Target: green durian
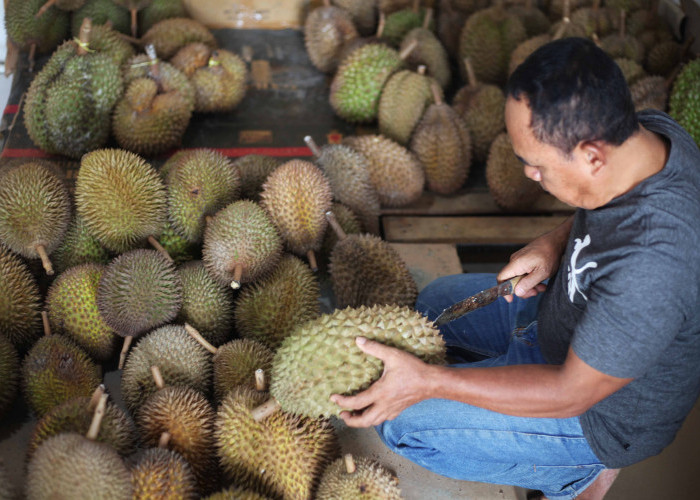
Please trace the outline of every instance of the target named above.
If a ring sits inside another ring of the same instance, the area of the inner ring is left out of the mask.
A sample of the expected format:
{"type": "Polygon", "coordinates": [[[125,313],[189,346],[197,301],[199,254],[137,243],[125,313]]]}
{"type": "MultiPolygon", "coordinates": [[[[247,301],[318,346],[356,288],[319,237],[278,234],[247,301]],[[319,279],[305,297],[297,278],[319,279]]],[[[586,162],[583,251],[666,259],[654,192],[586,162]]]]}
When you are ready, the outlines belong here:
{"type": "Polygon", "coordinates": [[[669,95],[667,83],[664,77],[656,75],[657,76],[649,76],[642,78],[630,87],[630,93],[635,106],[635,110],[638,111],[651,108],[666,112],[669,95]]]}
{"type": "Polygon", "coordinates": [[[529,38],[547,32],[551,26],[551,22],[544,12],[535,6],[533,1],[528,1],[526,4],[514,5],[508,9],[508,12],[518,17],[521,21],[526,31],[526,36],[529,38]]]}
{"type": "Polygon", "coordinates": [[[402,51],[407,50],[414,40],[417,42],[416,48],[411,51],[406,60],[407,64],[413,68],[417,68],[421,65],[427,66],[427,75],[433,77],[440,85],[444,90],[451,82],[452,77],[448,55],[440,40],[436,37],[432,31],[424,28],[415,28],[406,35],[401,43],[400,50],[402,51]]]}
{"type": "Polygon", "coordinates": [[[78,37],[80,32],[80,27],[84,18],[91,18],[93,25],[102,25],[110,22],[113,29],[119,32],[126,34],[130,33],[130,14],[126,9],[111,0],[87,0],[83,6],[72,12],[71,19],[71,32],[74,37],[78,37]]]}
{"type": "Polygon", "coordinates": [[[261,495],[252,490],[234,486],[224,489],[206,497],[202,500],[271,500],[269,497],[261,495]]]}
{"type": "Polygon", "coordinates": [[[149,45],[154,45],[155,50],[159,57],[166,60],[174,56],[179,49],[191,43],[198,42],[204,43],[213,49],[216,48],[216,40],[210,31],[202,24],[192,19],[186,18],[170,18],[158,22],[151,27],[141,38],[141,42],[144,46],[149,45]]]}
{"type": "Polygon", "coordinates": [[[638,80],[646,76],[646,73],[641,65],[634,61],[630,59],[622,58],[616,58],[615,61],[620,68],[626,81],[628,86],[633,84],[638,80]]]}
{"type": "Polygon", "coordinates": [[[258,202],[262,190],[262,186],[269,175],[283,162],[277,158],[263,155],[246,155],[235,160],[234,164],[239,171],[241,179],[241,198],[258,202]]]}
{"type": "Polygon", "coordinates": [[[107,264],[110,260],[109,253],[91,233],[88,228],[84,220],[76,213],[75,213],[67,229],[62,242],[52,255],[55,270],[59,273],[61,273],[70,268],[78,265],[90,263],[101,264],[107,264]]]}
{"type": "Polygon", "coordinates": [[[315,499],[320,500],[397,500],[402,499],[398,478],[392,473],[377,462],[367,457],[353,457],[347,454],[343,459],[339,459],[330,464],[323,473],[315,499]]]}
{"type": "Polygon", "coordinates": [[[666,76],[670,74],[677,65],[681,63],[682,48],[679,44],[672,40],[662,42],[650,49],[646,57],[645,66],[651,75],[659,75],[666,76]]]}
{"type": "Polygon", "coordinates": [[[8,37],[23,51],[31,50],[32,45],[38,54],[51,52],[63,41],[68,37],[70,14],[55,7],[51,7],[45,14],[39,17],[35,17],[41,7],[45,4],[47,0],[8,0],[5,5],[5,27],[8,37]]]}
{"type": "MultiPolygon", "coordinates": [[[[398,47],[408,32],[424,25],[427,9],[418,9],[408,8],[389,13],[386,17],[385,25],[381,37],[389,42],[391,46],[398,47]]],[[[428,27],[434,28],[434,22],[430,18],[428,27]]]]}
{"type": "Polygon", "coordinates": [[[700,60],[696,59],[685,66],[674,82],[669,101],[669,113],[691,136],[695,140],[696,144],[700,144],[700,60]]]}
{"type": "Polygon", "coordinates": [[[184,18],[189,17],[185,6],[183,0],[152,0],[150,3],[138,12],[138,26],[140,34],[144,34],[154,25],[163,20],[173,18],[184,18]]]}
{"type": "Polygon", "coordinates": [[[120,36],[119,32],[106,25],[93,25],[90,38],[90,48],[99,52],[110,55],[120,69],[129,59],[135,56],[135,51],[131,44],[120,36]]]}
{"type": "Polygon", "coordinates": [[[246,63],[236,54],[230,51],[222,49],[217,49],[212,51],[205,65],[194,72],[190,79],[195,90],[196,98],[195,112],[231,112],[238,106],[245,96],[247,88],[248,74],[246,63]]]}
{"type": "Polygon", "coordinates": [[[264,374],[269,374],[271,367],[274,352],[262,343],[251,339],[235,339],[225,344],[218,349],[213,358],[214,374],[214,391],[217,401],[223,400],[228,393],[239,386],[246,386],[257,390],[259,383],[256,373],[259,369],[264,374]]]}
{"type": "Polygon", "coordinates": [[[146,450],[132,469],[132,482],[134,489],[133,500],[147,500],[159,498],[193,500],[198,499],[196,478],[189,463],[179,453],[165,448],[157,447],[146,450]]]}
{"type": "Polygon", "coordinates": [[[174,228],[171,222],[168,219],[164,229],[157,238],[159,242],[173,260],[175,264],[179,264],[193,260],[201,259],[201,245],[189,241],[180,235],[174,228]]]}

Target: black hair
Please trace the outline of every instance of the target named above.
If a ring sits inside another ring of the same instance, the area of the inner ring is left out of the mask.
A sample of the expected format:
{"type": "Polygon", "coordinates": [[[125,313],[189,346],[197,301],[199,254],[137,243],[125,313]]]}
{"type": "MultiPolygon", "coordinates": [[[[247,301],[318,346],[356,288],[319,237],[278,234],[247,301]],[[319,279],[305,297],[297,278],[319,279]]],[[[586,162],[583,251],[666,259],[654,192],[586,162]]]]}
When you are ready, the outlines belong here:
{"type": "Polygon", "coordinates": [[[518,100],[525,95],[532,114],[531,127],[536,138],[540,141],[558,148],[568,156],[581,141],[604,141],[613,145],[620,145],[638,130],[639,126],[629,88],[617,63],[591,41],[583,38],[566,38],[548,43],[534,52],[513,72],[506,86],[506,95],[518,100]]]}

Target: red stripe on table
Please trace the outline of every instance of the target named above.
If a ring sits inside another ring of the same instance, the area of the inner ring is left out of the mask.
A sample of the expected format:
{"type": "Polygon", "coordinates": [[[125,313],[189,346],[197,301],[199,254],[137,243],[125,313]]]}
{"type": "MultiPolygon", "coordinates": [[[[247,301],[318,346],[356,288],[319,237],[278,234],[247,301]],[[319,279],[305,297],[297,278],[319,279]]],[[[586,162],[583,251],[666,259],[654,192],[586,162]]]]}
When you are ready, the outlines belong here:
{"type": "Polygon", "coordinates": [[[7,105],[4,111],[4,114],[12,114],[17,113],[18,109],[18,105],[17,104],[13,104],[11,105],[7,105]]]}

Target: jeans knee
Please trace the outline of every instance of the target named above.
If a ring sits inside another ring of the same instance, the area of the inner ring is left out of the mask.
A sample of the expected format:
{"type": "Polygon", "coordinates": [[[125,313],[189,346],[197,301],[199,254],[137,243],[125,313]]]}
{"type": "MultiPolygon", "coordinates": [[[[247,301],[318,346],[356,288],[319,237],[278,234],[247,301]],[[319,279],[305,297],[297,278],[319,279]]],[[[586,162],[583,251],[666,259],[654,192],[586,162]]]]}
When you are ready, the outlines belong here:
{"type": "Polygon", "coordinates": [[[381,439],[388,448],[395,452],[399,446],[399,444],[403,431],[399,429],[400,426],[397,420],[401,419],[400,414],[395,420],[388,420],[376,426],[375,429],[381,439]]]}

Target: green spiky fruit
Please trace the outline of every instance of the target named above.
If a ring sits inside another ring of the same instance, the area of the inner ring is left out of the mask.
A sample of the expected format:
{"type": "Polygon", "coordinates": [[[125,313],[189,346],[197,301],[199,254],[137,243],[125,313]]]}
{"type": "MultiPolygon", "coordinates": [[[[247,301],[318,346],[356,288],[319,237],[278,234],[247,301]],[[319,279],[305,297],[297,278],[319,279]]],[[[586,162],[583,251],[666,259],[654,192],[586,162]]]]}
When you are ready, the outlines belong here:
{"type": "Polygon", "coordinates": [[[380,201],[376,190],[372,184],[369,172],[369,163],[367,157],[346,145],[329,144],[322,147],[320,156],[316,159],[317,163],[321,168],[328,179],[335,199],[346,205],[356,213],[361,220],[366,231],[375,234],[379,234],[380,201]]]}
{"type": "Polygon", "coordinates": [[[353,457],[355,470],[348,472],[345,460],[339,459],[330,464],[324,472],[315,497],[319,500],[398,500],[402,498],[397,477],[377,462],[367,457],[353,457]]]}
{"type": "Polygon", "coordinates": [[[66,187],[50,169],[39,163],[27,163],[4,172],[0,186],[0,240],[13,251],[29,259],[40,258],[40,250],[50,254],[59,246],[70,222],[70,199],[66,187]]]}
{"type": "Polygon", "coordinates": [[[337,415],[343,410],[329,399],[332,394],[352,394],[364,390],[382,374],[383,361],[363,353],[355,343],[355,338],[359,335],[413,354],[430,363],[443,363],[445,355],[444,341],[435,327],[424,317],[407,307],[391,306],[375,306],[368,308],[363,306],[355,309],[350,308],[339,310],[299,326],[283,343],[276,353],[273,363],[271,392],[285,411],[310,416],[324,416],[337,415]]]}
{"type": "Polygon", "coordinates": [[[173,18],[184,18],[188,17],[188,12],[182,0],[152,0],[150,3],[138,12],[138,25],[140,34],[144,34],[155,24],[163,20],[173,18]]]}
{"type": "Polygon", "coordinates": [[[400,50],[404,52],[415,40],[417,43],[416,47],[411,51],[406,60],[410,67],[416,68],[420,65],[425,65],[427,68],[427,75],[432,76],[440,85],[444,90],[451,82],[452,77],[448,55],[442,44],[430,29],[417,28],[412,30],[406,35],[401,43],[400,50]]]}
{"type": "Polygon", "coordinates": [[[576,37],[587,37],[586,32],[586,27],[566,20],[566,18],[553,24],[548,33],[553,37],[558,36],[559,38],[576,37]]]}
{"type": "Polygon", "coordinates": [[[41,7],[45,4],[47,0],[9,0],[5,6],[5,28],[8,36],[23,52],[28,50],[34,44],[38,53],[48,53],[55,49],[68,35],[70,14],[55,7],[51,7],[45,14],[39,17],[35,17],[41,7]]]}
{"type": "Polygon", "coordinates": [[[120,36],[119,32],[106,25],[94,25],[91,32],[90,43],[91,49],[110,55],[115,62],[120,68],[130,59],[135,55],[135,51],[131,44],[120,36]]]}
{"type": "MultiPolygon", "coordinates": [[[[424,23],[424,19],[426,14],[426,10],[422,9],[415,11],[411,8],[396,11],[387,15],[383,32],[381,36],[393,46],[398,47],[401,43],[407,33],[416,28],[421,27],[424,23]]],[[[434,21],[431,21],[430,27],[434,29],[434,21]]]]}
{"type": "Polygon", "coordinates": [[[154,64],[147,54],[141,54],[130,59],[124,67],[124,78],[127,85],[136,79],[143,78],[147,78],[155,80],[162,89],[164,93],[179,92],[186,102],[190,111],[194,111],[195,101],[195,94],[193,86],[185,74],[173,65],[157,58],[157,73],[154,73],[154,64]]]}
{"type": "Polygon", "coordinates": [[[668,89],[664,77],[656,75],[657,76],[649,76],[642,78],[630,87],[630,93],[635,106],[635,110],[638,111],[651,108],[666,112],[667,108],[668,94],[668,89]]]}
{"type": "Polygon", "coordinates": [[[499,134],[505,131],[505,124],[504,113],[506,100],[502,90],[498,86],[477,83],[464,86],[456,95],[453,102],[454,108],[464,120],[471,135],[474,159],[477,162],[485,162],[492,142],[499,134]]]}
{"type": "Polygon", "coordinates": [[[57,498],[67,498],[85,500],[131,500],[132,494],[131,473],[117,452],[106,444],[95,442],[75,433],[64,433],[50,438],[41,445],[29,463],[27,471],[27,499],[34,500],[57,498]]]}
{"type": "Polygon", "coordinates": [[[601,39],[601,47],[611,58],[625,58],[633,60],[640,64],[643,62],[645,54],[644,46],[635,38],[630,35],[625,35],[614,33],[601,39]]]}
{"type": "MultiPolygon", "coordinates": [[[[341,203],[334,202],[331,208],[331,210],[336,220],[346,235],[353,234],[361,233],[363,228],[361,222],[356,214],[348,207],[341,203]]],[[[334,230],[329,226],[326,231],[320,253],[326,258],[323,260],[328,260],[335,245],[339,240],[334,230]]]]}
{"type": "MultiPolygon", "coordinates": [[[[72,432],[85,435],[89,430],[97,403],[94,398],[86,397],[78,397],[69,400],[53,408],[39,421],[34,429],[28,447],[27,454],[30,459],[42,443],[53,436],[68,432],[72,432]]],[[[115,449],[119,454],[125,457],[133,453],[136,449],[136,428],[130,417],[116,404],[108,399],[96,441],[104,443],[115,449]]]]}
{"type": "Polygon", "coordinates": [[[194,261],[185,264],[178,269],[183,289],[183,302],[178,318],[179,322],[191,324],[211,345],[218,346],[226,342],[231,335],[234,315],[234,304],[230,287],[223,286],[218,283],[209,275],[201,261],[194,261]]]}
{"type": "Polygon", "coordinates": [[[520,43],[512,52],[509,64],[509,75],[513,73],[517,67],[525,61],[531,54],[544,45],[550,42],[553,38],[548,34],[541,34],[530,38],[520,43]]]}
{"type": "Polygon", "coordinates": [[[84,18],[90,18],[93,25],[102,25],[110,22],[113,29],[122,33],[130,34],[130,16],[128,11],[111,0],[87,0],[83,6],[72,13],[71,18],[71,32],[74,37],[79,37],[80,27],[84,18]]]}
{"type": "Polygon", "coordinates": [[[90,263],[101,264],[105,264],[109,262],[110,258],[108,252],[90,232],[84,220],[76,213],[67,229],[62,242],[58,248],[52,253],[52,260],[57,273],[61,273],[70,268],[78,265],[90,263]]]}
{"type": "Polygon", "coordinates": [[[234,164],[239,171],[241,178],[241,198],[254,201],[258,201],[264,183],[268,176],[282,163],[278,158],[261,155],[246,155],[235,160],[234,164]]]}
{"type": "Polygon", "coordinates": [[[0,332],[0,380],[2,380],[2,384],[0,384],[0,419],[2,417],[13,402],[16,397],[19,379],[19,372],[20,364],[18,354],[10,340],[0,332]]]}
{"type": "Polygon", "coordinates": [[[103,319],[98,309],[97,300],[98,285],[106,266],[95,264],[84,264],[72,268],[61,274],[48,291],[47,306],[52,329],[65,334],[74,341],[96,360],[101,361],[108,361],[116,351],[118,338],[114,331],[103,319]]]}
{"type": "Polygon", "coordinates": [[[501,7],[497,6],[475,12],[467,20],[461,33],[459,55],[461,60],[470,57],[477,78],[482,82],[500,85],[506,82],[508,72],[508,67],[512,51],[527,38],[525,27],[517,16],[510,14],[501,7]]]}
{"type": "MultiPolygon", "coordinates": [[[[569,13],[587,5],[593,4],[591,0],[550,0],[548,7],[549,18],[553,21],[557,21],[569,13]],[[566,10],[568,2],[568,13],[566,10]]],[[[609,5],[609,0],[606,0],[606,5],[609,5]]],[[[619,7],[616,11],[619,12],[619,7]]]]}
{"type": "Polygon", "coordinates": [[[226,475],[236,483],[265,493],[276,498],[310,499],[325,466],[337,456],[337,439],[329,421],[296,416],[279,411],[257,423],[251,415],[251,410],[264,402],[268,397],[266,393],[257,392],[245,387],[240,387],[228,394],[219,407],[216,423],[216,439],[219,458],[226,475]]]}
{"type": "Polygon", "coordinates": [[[161,372],[166,385],[191,387],[204,394],[208,393],[211,382],[212,370],[211,355],[196,341],[190,337],[182,325],[167,325],[148,334],[139,341],[129,354],[122,375],[121,388],[125,404],[132,412],[138,410],[147,398],[157,390],[151,371],[151,366],[157,365],[161,372]]]}
{"type": "Polygon", "coordinates": [[[460,189],[464,184],[468,175],[471,161],[471,139],[466,124],[455,110],[446,104],[439,102],[428,107],[413,135],[410,148],[424,167],[428,190],[442,194],[450,194],[460,189]]]}
{"type": "Polygon", "coordinates": [[[311,11],[304,24],[304,36],[306,50],[313,65],[322,72],[331,73],[335,71],[338,64],[340,52],[345,44],[358,36],[357,32],[350,13],[343,9],[333,6],[319,7],[311,11]]]}
{"type": "Polygon", "coordinates": [[[669,102],[669,113],[693,138],[697,144],[700,144],[700,60],[696,59],[685,66],[677,78],[674,83],[669,102]]]}
{"type": "Polygon", "coordinates": [[[294,253],[305,256],[308,251],[318,251],[327,224],[325,213],[331,208],[332,194],[330,184],[319,168],[305,160],[291,160],[277,168],[266,180],[261,195],[261,204],[279,231],[288,248],[294,253]]]}
{"type": "Polygon", "coordinates": [[[198,498],[196,478],[189,463],[177,452],[162,448],[149,448],[139,459],[132,470],[132,480],[134,491],[133,500],[146,500],[158,498],[186,499],[188,500],[198,498]]]}
{"type": "Polygon", "coordinates": [[[522,5],[514,5],[508,9],[508,12],[518,17],[521,21],[526,31],[526,35],[528,38],[533,37],[546,32],[550,29],[551,23],[548,17],[545,15],[543,11],[534,6],[522,5]]]}
{"type": "MultiPolygon", "coordinates": [[[[581,26],[585,29],[585,33],[588,38],[595,33],[598,37],[603,37],[609,34],[615,29],[619,19],[619,14],[614,10],[606,8],[601,8],[595,9],[591,7],[581,7],[572,12],[570,19],[573,24],[581,26]]],[[[630,30],[630,34],[634,34],[630,30]]]]}
{"type": "Polygon", "coordinates": [[[282,251],[282,241],[273,223],[263,209],[253,202],[245,200],[233,203],[216,214],[206,227],[202,252],[204,264],[211,276],[222,285],[238,288],[240,284],[253,281],[271,271],[278,264],[282,251]],[[237,268],[240,273],[240,278],[237,273],[237,268]]]}
{"type": "Polygon", "coordinates": [[[144,46],[152,44],[155,48],[156,53],[165,60],[169,59],[176,54],[179,49],[190,43],[199,42],[203,43],[214,49],[216,46],[216,40],[210,31],[202,24],[192,19],[186,18],[171,18],[160,21],[152,26],[143,36],[141,40],[144,46]]]}
{"type": "Polygon", "coordinates": [[[183,47],[171,58],[170,63],[182,72],[189,78],[200,68],[207,66],[212,51],[206,44],[198,42],[187,45],[183,47]]]}
{"type": "Polygon", "coordinates": [[[182,304],[182,284],[174,264],[166,260],[164,256],[155,250],[138,249],[123,254],[114,259],[106,268],[99,282],[97,293],[97,304],[102,318],[119,336],[136,336],[173,320],[178,314],[182,304]]]}
{"type": "Polygon", "coordinates": [[[680,45],[674,41],[670,40],[665,42],[660,43],[652,48],[647,54],[645,66],[650,73],[654,75],[660,75],[665,76],[671,73],[676,66],[681,62],[682,49],[680,45]]]}
{"type": "Polygon", "coordinates": [[[377,19],[376,4],[376,0],[332,0],[332,4],[350,13],[352,20],[360,34],[365,35],[369,35],[374,33],[377,19]]]}
{"type": "Polygon", "coordinates": [[[220,153],[209,149],[197,149],[182,153],[168,170],[167,179],[169,217],[174,227],[180,234],[193,243],[201,241],[206,223],[205,218],[214,214],[238,198],[240,186],[240,174],[231,161],[220,153]]]}
{"type": "Polygon", "coordinates": [[[234,486],[223,490],[222,490],[204,498],[204,500],[271,500],[269,497],[261,495],[252,490],[234,486]]]}
{"type": "Polygon", "coordinates": [[[143,443],[147,446],[156,447],[163,432],[168,432],[171,436],[168,447],[181,455],[191,466],[201,491],[205,493],[215,490],[218,486],[218,469],[216,459],[214,429],[216,414],[210,404],[202,393],[189,387],[173,387],[169,386],[159,390],[150,396],[139,410],[136,419],[143,443]]]}
{"type": "Polygon", "coordinates": [[[331,254],[329,270],[338,307],[346,307],[371,306],[377,304],[394,304],[413,307],[417,296],[417,287],[405,263],[398,254],[388,243],[373,235],[362,234],[348,236],[335,245],[331,254]]]}
{"type": "Polygon", "coordinates": [[[344,143],[348,145],[365,156],[368,161],[370,179],[379,197],[381,204],[388,207],[395,207],[407,205],[417,200],[422,193],[425,182],[425,174],[420,164],[414,155],[401,145],[381,135],[366,135],[346,138],[344,143]]]}
{"type": "Polygon", "coordinates": [[[19,258],[3,245],[0,243],[0,330],[20,351],[26,351],[40,336],[42,332],[42,321],[40,311],[42,301],[39,288],[29,268],[19,258]]]}
{"type": "Polygon", "coordinates": [[[76,159],[93,150],[101,147],[107,142],[110,132],[111,114],[124,89],[124,84],[120,69],[112,54],[98,51],[88,52],[82,49],[76,41],[69,41],[60,46],[33,80],[27,93],[25,109],[25,125],[33,142],[49,153],[65,155],[76,159]]]}
{"type": "Polygon", "coordinates": [[[486,167],[486,177],[489,190],[497,204],[505,210],[522,210],[532,205],[542,192],[539,184],[526,177],[523,171],[523,164],[515,155],[508,135],[504,133],[496,138],[491,147],[486,167]]]}
{"type": "Polygon", "coordinates": [[[246,93],[246,85],[248,78],[248,71],[245,62],[237,55],[229,50],[217,49],[212,51],[203,66],[195,70],[191,77],[191,81],[195,90],[196,98],[195,112],[231,112],[240,104],[246,93]]]}
{"type": "Polygon", "coordinates": [[[392,74],[404,65],[396,50],[379,43],[370,43],[355,50],[343,60],[331,84],[330,102],[335,112],[342,118],[352,122],[370,122],[377,118],[380,95],[385,83],[392,74]]]}
{"type": "Polygon", "coordinates": [[[83,396],[90,396],[101,380],[100,369],[81,348],[65,337],[58,335],[51,335],[40,338],[26,356],[22,364],[22,375],[23,391],[29,406],[40,419],[54,407],[73,398],[83,396]]]}
{"type": "Polygon", "coordinates": [[[175,264],[179,264],[201,258],[200,245],[190,242],[179,234],[173,227],[171,222],[167,221],[165,228],[157,238],[159,242],[172,258],[175,264]]]}
{"type": "Polygon", "coordinates": [[[620,68],[627,83],[629,87],[630,86],[637,81],[643,77],[647,76],[642,66],[638,63],[630,59],[622,58],[616,58],[615,61],[620,68]]]}
{"type": "Polygon", "coordinates": [[[231,391],[240,386],[245,386],[256,390],[256,371],[260,369],[265,374],[269,374],[274,356],[274,352],[260,342],[249,339],[236,339],[220,347],[213,358],[214,370],[214,389],[217,401],[221,401],[231,391]]]}
{"type": "Polygon", "coordinates": [[[167,205],[165,188],[156,171],[143,159],[137,155],[123,150],[113,149],[103,149],[86,154],[82,159],[76,183],[75,195],[77,212],[84,220],[90,232],[108,249],[117,252],[123,252],[135,247],[149,236],[159,234],[163,230],[166,218],[167,205]]]}
{"type": "Polygon", "coordinates": [[[409,143],[412,133],[426,109],[433,101],[433,96],[431,90],[431,84],[434,80],[423,75],[407,70],[402,70],[391,76],[387,82],[382,92],[379,104],[378,121],[380,133],[404,146],[409,143]]]}
{"type": "Polygon", "coordinates": [[[285,255],[270,276],[241,291],[236,301],[235,311],[236,329],[242,337],[254,339],[276,349],[282,341],[297,325],[314,318],[320,314],[319,300],[320,290],[318,282],[308,265],[292,255],[285,255]]]}

